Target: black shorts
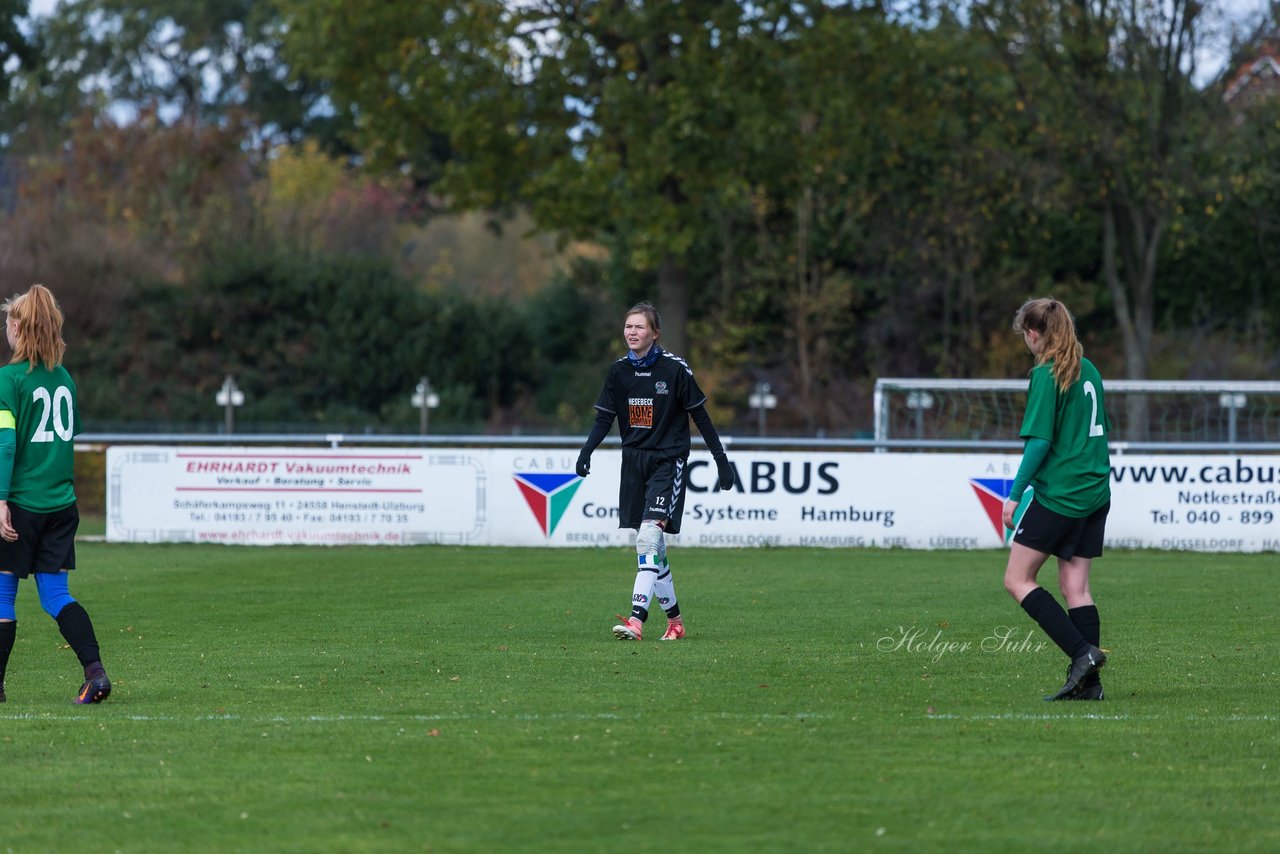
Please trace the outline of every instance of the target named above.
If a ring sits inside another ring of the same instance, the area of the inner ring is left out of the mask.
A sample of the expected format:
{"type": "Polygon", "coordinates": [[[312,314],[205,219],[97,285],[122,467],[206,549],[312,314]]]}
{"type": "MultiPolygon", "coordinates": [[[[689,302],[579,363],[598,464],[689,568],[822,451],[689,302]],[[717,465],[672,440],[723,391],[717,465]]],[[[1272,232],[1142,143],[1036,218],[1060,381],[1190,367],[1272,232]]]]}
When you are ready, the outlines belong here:
{"type": "Polygon", "coordinates": [[[75,537],[78,527],[79,518],[77,504],[73,503],[67,507],[48,513],[36,513],[10,503],[9,508],[12,525],[18,533],[18,540],[12,543],[0,538],[0,571],[11,573],[19,578],[26,578],[31,572],[55,572],[75,569],[75,537]]]}
{"type": "Polygon", "coordinates": [[[638,529],[643,520],[666,520],[664,531],[673,534],[679,533],[686,489],[687,457],[682,456],[674,457],[658,452],[624,448],[620,482],[619,511],[619,528],[638,529]]]}
{"type": "Polygon", "coordinates": [[[1110,506],[1109,502],[1085,518],[1075,518],[1062,515],[1048,509],[1033,499],[1019,523],[1013,541],[1032,549],[1068,561],[1076,557],[1094,559],[1102,554],[1106,520],[1110,506]]]}

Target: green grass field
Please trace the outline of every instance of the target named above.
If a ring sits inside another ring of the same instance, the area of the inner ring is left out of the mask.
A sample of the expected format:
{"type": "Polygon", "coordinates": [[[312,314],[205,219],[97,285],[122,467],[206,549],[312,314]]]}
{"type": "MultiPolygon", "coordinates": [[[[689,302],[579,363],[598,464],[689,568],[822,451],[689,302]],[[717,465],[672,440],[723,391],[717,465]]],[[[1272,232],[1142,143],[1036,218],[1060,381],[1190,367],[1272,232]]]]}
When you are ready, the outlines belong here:
{"type": "Polygon", "coordinates": [[[660,644],[661,615],[639,645],[615,641],[609,629],[629,598],[634,560],[626,551],[420,548],[329,549],[81,544],[72,589],[95,620],[116,692],[101,707],[72,706],[80,671],[27,581],[18,597],[19,630],[0,713],[3,803],[0,846],[12,851],[592,851],[1117,850],[1280,850],[1274,795],[1280,763],[1280,624],[1271,590],[1276,556],[1112,552],[1095,565],[1094,592],[1102,612],[1106,702],[1046,703],[1040,698],[1060,686],[1066,662],[1001,589],[1002,552],[672,550],[673,568],[691,637],[660,644]]]}

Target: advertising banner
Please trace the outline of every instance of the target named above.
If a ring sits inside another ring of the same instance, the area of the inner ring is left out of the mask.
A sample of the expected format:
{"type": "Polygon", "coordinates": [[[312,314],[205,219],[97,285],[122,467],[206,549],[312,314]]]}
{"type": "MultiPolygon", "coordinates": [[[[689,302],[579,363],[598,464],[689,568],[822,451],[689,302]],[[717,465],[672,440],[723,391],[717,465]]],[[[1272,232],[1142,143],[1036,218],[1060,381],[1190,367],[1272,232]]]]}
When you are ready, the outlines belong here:
{"type": "MultiPolygon", "coordinates": [[[[113,447],[107,450],[108,541],[132,542],[182,541],[251,544],[449,544],[572,547],[629,545],[635,533],[618,527],[619,450],[597,450],[587,479],[574,475],[575,450],[550,449],[346,449],[113,447]]],[[[689,460],[681,531],[671,544],[705,547],[788,547],[955,549],[997,548],[1006,544],[1000,513],[1021,457],[1005,454],[966,454],[735,451],[730,456],[740,481],[734,491],[715,491],[715,467],[708,452],[694,453],[689,460]]],[[[1113,456],[1113,502],[1107,530],[1108,546],[1209,551],[1279,551],[1280,456],[1113,456]]]]}
{"type": "Polygon", "coordinates": [[[1117,547],[1226,552],[1280,551],[1280,456],[1183,456],[1171,455],[1149,456],[1112,455],[1112,509],[1108,521],[1107,544],[1117,547]]]}
{"type": "Polygon", "coordinates": [[[144,542],[206,542],[252,544],[399,544],[479,541],[486,531],[484,500],[484,461],[461,450],[443,453],[414,450],[319,450],[271,448],[111,447],[107,453],[107,541],[144,542]]]}

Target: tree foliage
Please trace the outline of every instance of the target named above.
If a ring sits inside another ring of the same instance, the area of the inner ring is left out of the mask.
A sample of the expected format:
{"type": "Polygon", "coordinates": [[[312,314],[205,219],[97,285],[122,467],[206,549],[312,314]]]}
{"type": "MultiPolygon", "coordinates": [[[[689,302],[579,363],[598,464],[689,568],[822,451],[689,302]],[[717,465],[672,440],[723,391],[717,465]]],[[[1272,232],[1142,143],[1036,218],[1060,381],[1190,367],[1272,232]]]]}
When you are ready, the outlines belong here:
{"type": "Polygon", "coordinates": [[[407,394],[424,373],[446,398],[436,420],[492,429],[578,429],[586,423],[603,364],[617,355],[620,312],[640,297],[659,302],[667,346],[690,357],[726,424],[750,422],[744,399],[754,382],[770,380],[783,406],[770,421],[793,430],[847,433],[868,425],[870,379],[884,375],[1009,376],[1025,371],[1026,355],[1007,323],[1023,298],[1054,292],[1075,308],[1090,354],[1110,376],[1262,376],[1275,364],[1278,158],[1274,115],[1262,109],[1229,117],[1193,68],[1205,31],[1200,6],[1139,0],[986,0],[962,7],[820,2],[576,2],[268,0],[74,0],[34,29],[1,118],[0,141],[11,153],[0,172],[0,274],[19,282],[39,276],[64,297],[80,351],[112,355],[90,365],[85,404],[95,419],[126,409],[177,421],[209,414],[213,390],[230,371],[251,395],[241,420],[411,426],[407,394]],[[529,231],[569,252],[532,259],[511,237],[529,231]]]}
{"type": "Polygon", "coordinates": [[[443,428],[480,430],[536,393],[552,366],[538,359],[542,348],[523,306],[496,299],[470,299],[454,294],[427,295],[397,273],[386,260],[328,255],[301,257],[277,252],[235,251],[203,269],[190,288],[155,282],[130,292],[108,330],[73,350],[67,361],[80,379],[87,429],[145,414],[149,420],[171,423],[217,420],[213,398],[226,375],[232,375],[247,396],[239,420],[300,429],[308,425],[347,430],[370,426],[410,428],[417,421],[408,400],[420,376],[428,375],[443,398],[439,420],[443,428]],[[113,401],[128,400],[132,411],[122,413],[113,401]]]}
{"type": "Polygon", "coordinates": [[[56,14],[33,21],[33,37],[42,61],[20,75],[17,95],[25,114],[9,129],[42,141],[56,138],[62,125],[84,111],[96,112],[106,107],[122,112],[143,108],[189,124],[235,121],[248,131],[246,144],[258,146],[313,137],[333,146],[341,117],[321,109],[325,87],[291,71],[280,56],[281,22],[273,2],[265,0],[62,0],[56,14]]]}
{"type": "Polygon", "coordinates": [[[1149,375],[1162,247],[1182,208],[1213,188],[1220,172],[1211,168],[1215,131],[1226,119],[1213,92],[1197,89],[1193,82],[1202,32],[1198,20],[1203,7],[1199,0],[1174,0],[1170,3],[1131,0],[984,0],[975,6],[975,15],[1001,52],[1018,87],[1018,97],[1028,102],[1043,130],[1041,153],[1070,178],[1077,204],[1099,213],[1101,232],[1100,276],[1107,288],[1124,345],[1126,375],[1139,380],[1149,375]]]}
{"type": "Polygon", "coordinates": [[[290,19],[290,56],[299,67],[334,81],[334,97],[358,117],[362,143],[376,157],[407,166],[462,206],[502,207],[526,204],[541,227],[577,236],[607,239],[632,268],[649,273],[665,313],[668,344],[683,353],[692,280],[696,279],[694,252],[739,163],[729,156],[747,90],[727,77],[733,54],[762,24],[747,6],[722,0],[673,4],[535,2],[442,4],[399,1],[380,4],[378,13],[366,16],[340,0],[284,3],[290,19]]]}
{"type": "Polygon", "coordinates": [[[1280,368],[1280,219],[1280,99],[1262,102],[1229,124],[1222,149],[1224,190],[1187,205],[1171,235],[1164,263],[1165,297],[1161,319],[1167,328],[1181,330],[1181,342],[1172,355],[1174,375],[1201,378],[1224,376],[1270,380],[1280,368]]]}
{"type": "Polygon", "coordinates": [[[26,0],[0,0],[0,105],[4,104],[9,95],[11,70],[20,66],[30,66],[35,59],[35,51],[20,27],[18,22],[26,16],[26,0]]]}

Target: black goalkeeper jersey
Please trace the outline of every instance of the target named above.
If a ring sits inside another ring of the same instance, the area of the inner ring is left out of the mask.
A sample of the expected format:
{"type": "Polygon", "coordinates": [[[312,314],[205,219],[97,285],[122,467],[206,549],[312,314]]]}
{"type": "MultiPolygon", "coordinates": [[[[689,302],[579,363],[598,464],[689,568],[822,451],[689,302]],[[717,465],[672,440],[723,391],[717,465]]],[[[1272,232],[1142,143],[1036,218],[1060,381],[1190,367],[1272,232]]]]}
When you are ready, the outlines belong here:
{"type": "Polygon", "coordinates": [[[623,447],[663,452],[672,456],[685,456],[690,448],[689,411],[704,404],[707,399],[694,379],[692,371],[683,359],[663,351],[651,366],[643,367],[633,363],[626,355],[612,364],[595,406],[599,411],[616,415],[623,447]]]}

